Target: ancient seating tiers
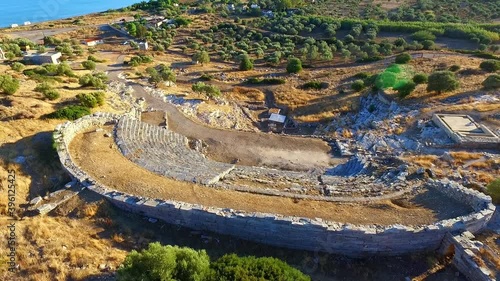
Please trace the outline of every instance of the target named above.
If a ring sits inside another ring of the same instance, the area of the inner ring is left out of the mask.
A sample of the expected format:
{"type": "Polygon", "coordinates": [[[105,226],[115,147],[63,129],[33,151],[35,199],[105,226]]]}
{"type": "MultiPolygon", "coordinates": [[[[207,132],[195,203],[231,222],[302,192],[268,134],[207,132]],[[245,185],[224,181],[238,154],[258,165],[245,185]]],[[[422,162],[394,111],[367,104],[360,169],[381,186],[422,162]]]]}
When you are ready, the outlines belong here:
{"type": "Polygon", "coordinates": [[[222,177],[234,168],[233,165],[217,162],[205,158],[203,154],[193,150],[188,147],[188,140],[186,137],[160,127],[147,124],[131,118],[124,116],[119,121],[116,128],[116,142],[123,155],[135,163],[155,173],[178,180],[192,182],[207,185],[216,183],[222,177]]]}

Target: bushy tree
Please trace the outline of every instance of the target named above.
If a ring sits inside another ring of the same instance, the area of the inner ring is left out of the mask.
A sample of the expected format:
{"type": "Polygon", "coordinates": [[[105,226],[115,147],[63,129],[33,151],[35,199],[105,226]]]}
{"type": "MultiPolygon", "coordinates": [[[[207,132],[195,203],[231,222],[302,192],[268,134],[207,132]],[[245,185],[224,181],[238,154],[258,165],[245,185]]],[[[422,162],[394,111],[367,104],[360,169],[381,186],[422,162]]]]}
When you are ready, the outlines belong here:
{"type": "Polygon", "coordinates": [[[10,95],[14,94],[19,88],[19,81],[11,76],[12,75],[0,75],[0,92],[10,95]]]}
{"type": "Polygon", "coordinates": [[[404,64],[408,63],[411,59],[412,58],[410,54],[406,53],[403,53],[396,56],[395,61],[398,64],[404,64]]]}
{"type": "Polygon", "coordinates": [[[487,185],[487,189],[489,194],[492,198],[495,204],[500,204],[500,178],[498,178],[494,180],[487,185]]]}
{"type": "Polygon", "coordinates": [[[59,92],[58,92],[54,90],[49,90],[44,92],[43,93],[44,97],[49,100],[55,100],[59,98],[60,98],[60,96],[59,92]]]}
{"type": "Polygon", "coordinates": [[[484,88],[489,90],[492,89],[496,89],[500,88],[500,75],[496,74],[495,74],[488,76],[482,83],[482,84],[484,88]]]}
{"type": "Polygon", "coordinates": [[[207,97],[212,98],[218,97],[222,94],[221,93],[220,89],[213,85],[208,85],[202,82],[198,82],[192,85],[192,90],[195,92],[200,93],[204,93],[207,97]]]}
{"type": "Polygon", "coordinates": [[[428,40],[434,41],[436,38],[436,36],[429,31],[425,30],[420,30],[422,31],[418,31],[412,34],[412,39],[419,41],[423,41],[428,40]]]}
{"type": "Polygon", "coordinates": [[[79,80],[79,84],[83,87],[93,87],[99,89],[105,89],[106,87],[105,83],[107,80],[107,76],[103,73],[101,72],[97,72],[99,73],[87,74],[83,75],[79,80]]]}
{"type": "Polygon", "coordinates": [[[443,92],[452,91],[459,87],[459,82],[456,78],[454,73],[450,71],[436,71],[429,76],[428,79],[427,91],[435,91],[439,94],[443,92]]]}
{"type": "Polygon", "coordinates": [[[363,80],[356,80],[352,83],[351,87],[353,90],[357,92],[360,91],[365,88],[365,85],[363,80]]]}
{"type": "Polygon", "coordinates": [[[88,107],[73,105],[72,105],[59,109],[54,112],[47,115],[48,118],[56,119],[60,119],[75,120],[91,113],[88,107]]]}
{"type": "Polygon", "coordinates": [[[96,66],[96,63],[95,62],[91,60],[86,60],[88,61],[85,61],[81,63],[84,68],[88,70],[95,70],[96,66]]]}
{"type": "Polygon", "coordinates": [[[239,71],[240,70],[245,71],[253,69],[253,63],[249,56],[246,54],[245,54],[240,57],[239,71]]]}
{"type": "Polygon", "coordinates": [[[423,73],[418,73],[420,74],[415,74],[412,79],[414,83],[419,84],[424,84],[428,82],[428,77],[427,75],[423,73]]]}
{"type": "Polygon", "coordinates": [[[411,94],[415,89],[416,87],[416,83],[410,81],[400,86],[396,89],[400,98],[404,98],[411,94]]]}
{"type": "Polygon", "coordinates": [[[489,72],[495,72],[499,70],[500,70],[500,61],[496,60],[488,60],[481,62],[480,67],[483,70],[489,72]]]}
{"type": "Polygon", "coordinates": [[[140,252],[134,251],[127,255],[123,264],[117,271],[117,281],[135,281],[140,280],[144,281],[171,280],[196,281],[206,281],[210,273],[210,261],[208,256],[204,250],[197,251],[189,248],[183,248],[176,246],[162,246],[159,242],[149,244],[149,248],[140,252]]]}
{"type": "Polygon", "coordinates": [[[301,70],[302,72],[302,63],[300,59],[291,57],[288,61],[286,69],[288,73],[299,73],[301,70]]]}
{"type": "Polygon", "coordinates": [[[234,254],[228,254],[230,255],[225,255],[210,265],[214,272],[211,281],[232,281],[255,280],[291,281],[310,281],[311,279],[303,273],[284,262],[275,258],[263,257],[264,258],[248,257],[239,257],[234,254]]]}
{"type": "Polygon", "coordinates": [[[14,62],[11,66],[11,67],[14,71],[21,72],[25,66],[23,66],[25,65],[19,62],[14,62]]]}
{"type": "Polygon", "coordinates": [[[193,62],[197,63],[201,63],[201,65],[203,65],[210,62],[210,57],[208,53],[209,52],[204,51],[200,51],[196,53],[195,53],[192,58],[193,62]]]}
{"type": "Polygon", "coordinates": [[[93,108],[97,107],[98,106],[102,106],[104,103],[104,93],[102,92],[95,92],[93,93],[82,93],[77,95],[77,97],[81,105],[86,107],[93,108]]]}
{"type": "Polygon", "coordinates": [[[35,87],[34,91],[42,93],[48,92],[49,91],[54,89],[46,82],[42,82],[44,83],[39,84],[35,87]]]}

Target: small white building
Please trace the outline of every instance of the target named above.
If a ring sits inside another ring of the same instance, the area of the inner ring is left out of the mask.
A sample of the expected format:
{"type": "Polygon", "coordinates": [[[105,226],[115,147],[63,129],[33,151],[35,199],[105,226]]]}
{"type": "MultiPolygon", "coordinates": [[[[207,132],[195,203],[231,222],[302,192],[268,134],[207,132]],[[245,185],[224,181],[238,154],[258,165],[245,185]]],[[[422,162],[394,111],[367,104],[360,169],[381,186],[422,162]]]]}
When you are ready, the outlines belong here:
{"type": "Polygon", "coordinates": [[[15,28],[20,26],[17,24],[11,24],[11,28],[15,28]]]}
{"type": "Polygon", "coordinates": [[[30,63],[38,65],[41,65],[47,63],[55,64],[59,64],[60,63],[59,59],[60,59],[62,55],[61,52],[48,52],[40,54],[36,52],[28,52],[23,58],[24,61],[30,63]]]}
{"type": "Polygon", "coordinates": [[[250,8],[253,9],[260,9],[260,6],[256,4],[251,4],[250,8]]]}
{"type": "Polygon", "coordinates": [[[31,25],[31,22],[30,21],[26,21],[23,23],[24,25],[25,26],[31,25]]]}
{"type": "Polygon", "coordinates": [[[101,39],[96,38],[92,38],[90,39],[86,39],[82,42],[86,45],[90,47],[102,44],[104,44],[104,41],[101,39]]]}
{"type": "Polygon", "coordinates": [[[140,50],[148,50],[149,48],[148,42],[139,42],[138,45],[140,50]]]}

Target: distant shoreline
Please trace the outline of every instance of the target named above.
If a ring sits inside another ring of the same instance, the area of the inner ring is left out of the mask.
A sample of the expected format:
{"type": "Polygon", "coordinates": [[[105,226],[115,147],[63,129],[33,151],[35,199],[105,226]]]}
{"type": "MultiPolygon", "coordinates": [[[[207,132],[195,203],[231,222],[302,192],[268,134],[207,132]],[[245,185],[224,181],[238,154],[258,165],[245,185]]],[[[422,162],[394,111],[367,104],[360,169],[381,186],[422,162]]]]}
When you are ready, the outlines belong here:
{"type": "Polygon", "coordinates": [[[30,22],[30,26],[50,22],[56,22],[62,20],[67,20],[76,17],[80,17],[114,11],[128,7],[133,4],[141,2],[140,0],[122,0],[106,1],[104,5],[100,0],[72,1],[67,0],[49,1],[45,2],[37,0],[24,0],[23,3],[12,7],[7,3],[0,4],[0,9],[9,16],[3,16],[0,22],[0,29],[2,30],[11,28],[12,24],[16,24],[20,27],[25,27],[24,22],[30,22]]]}

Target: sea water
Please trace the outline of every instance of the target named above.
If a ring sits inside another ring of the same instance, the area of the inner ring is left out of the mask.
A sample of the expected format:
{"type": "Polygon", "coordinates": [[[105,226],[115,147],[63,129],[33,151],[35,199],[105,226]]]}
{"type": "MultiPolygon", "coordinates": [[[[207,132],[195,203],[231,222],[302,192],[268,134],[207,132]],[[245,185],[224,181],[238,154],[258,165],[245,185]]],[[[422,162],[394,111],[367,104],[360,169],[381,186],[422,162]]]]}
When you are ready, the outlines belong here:
{"type": "Polygon", "coordinates": [[[0,0],[0,27],[7,27],[13,24],[23,25],[25,21],[33,23],[44,21],[60,19],[97,12],[101,12],[110,9],[115,9],[125,7],[135,3],[143,2],[140,0],[0,0]]]}

